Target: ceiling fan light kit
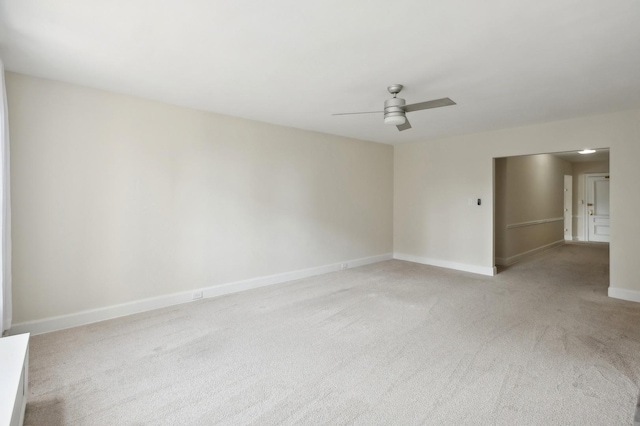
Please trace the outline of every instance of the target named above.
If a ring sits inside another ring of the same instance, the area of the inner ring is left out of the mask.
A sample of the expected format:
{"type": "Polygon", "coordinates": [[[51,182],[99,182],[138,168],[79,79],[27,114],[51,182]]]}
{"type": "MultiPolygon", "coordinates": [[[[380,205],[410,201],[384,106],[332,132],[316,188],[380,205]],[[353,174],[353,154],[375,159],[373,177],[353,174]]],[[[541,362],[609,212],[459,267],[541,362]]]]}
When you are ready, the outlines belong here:
{"type": "Polygon", "coordinates": [[[398,126],[399,125],[405,124],[407,120],[404,114],[404,113],[401,115],[386,115],[385,113],[384,123],[398,126]]]}
{"type": "Polygon", "coordinates": [[[333,114],[334,115],[349,115],[375,113],[384,112],[384,123],[389,124],[396,125],[399,131],[410,129],[411,125],[406,117],[406,113],[416,111],[452,105],[457,104],[449,98],[445,98],[408,105],[405,100],[401,98],[397,98],[397,94],[402,90],[403,86],[399,84],[392,85],[386,89],[393,95],[393,98],[386,100],[384,104],[384,111],[377,111],[333,114]]]}
{"type": "Polygon", "coordinates": [[[407,121],[404,108],[406,105],[406,100],[396,97],[398,93],[402,90],[403,86],[398,84],[388,86],[387,90],[393,95],[393,98],[386,100],[384,104],[384,123],[398,126],[406,123],[407,121]]]}

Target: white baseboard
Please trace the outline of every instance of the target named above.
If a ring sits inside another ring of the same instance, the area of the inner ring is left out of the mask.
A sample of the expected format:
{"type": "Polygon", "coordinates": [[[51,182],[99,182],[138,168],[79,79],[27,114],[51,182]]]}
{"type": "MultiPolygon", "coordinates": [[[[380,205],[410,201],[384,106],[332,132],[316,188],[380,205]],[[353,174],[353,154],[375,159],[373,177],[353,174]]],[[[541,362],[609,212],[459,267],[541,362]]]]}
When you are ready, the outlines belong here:
{"type": "Polygon", "coordinates": [[[194,293],[201,291],[203,295],[202,298],[210,298],[251,289],[328,273],[341,270],[344,263],[350,268],[366,265],[392,259],[393,255],[390,253],[346,261],[307,269],[260,277],[182,292],[169,294],[80,312],[16,324],[7,333],[12,335],[29,332],[33,335],[84,325],[105,320],[194,301],[194,293]]]}
{"type": "Polygon", "coordinates": [[[608,287],[608,297],[615,298],[630,301],[636,302],[640,302],[640,291],[632,290],[622,288],[612,287],[608,287]]]}
{"type": "Polygon", "coordinates": [[[400,260],[440,267],[462,271],[491,276],[495,276],[497,272],[495,267],[486,267],[441,260],[437,259],[427,258],[411,255],[399,253],[394,253],[393,258],[400,260]]]}
{"type": "Polygon", "coordinates": [[[502,258],[496,257],[494,262],[498,265],[505,266],[509,266],[514,264],[528,257],[546,250],[565,244],[565,240],[563,239],[543,246],[506,258],[502,258]]]}

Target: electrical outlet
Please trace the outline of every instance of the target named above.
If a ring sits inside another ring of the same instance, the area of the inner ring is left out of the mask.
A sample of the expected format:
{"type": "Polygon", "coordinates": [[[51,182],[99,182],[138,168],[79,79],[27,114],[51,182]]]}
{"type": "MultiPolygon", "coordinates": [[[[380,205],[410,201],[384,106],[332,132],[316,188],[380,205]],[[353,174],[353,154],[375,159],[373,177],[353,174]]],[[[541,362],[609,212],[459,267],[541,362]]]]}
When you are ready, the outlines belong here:
{"type": "Polygon", "coordinates": [[[341,265],[341,269],[344,270],[348,268],[348,264],[344,263],[342,264],[341,265]]]}
{"type": "Polygon", "coordinates": [[[193,300],[202,299],[203,297],[203,291],[197,291],[193,293],[193,300]]]}

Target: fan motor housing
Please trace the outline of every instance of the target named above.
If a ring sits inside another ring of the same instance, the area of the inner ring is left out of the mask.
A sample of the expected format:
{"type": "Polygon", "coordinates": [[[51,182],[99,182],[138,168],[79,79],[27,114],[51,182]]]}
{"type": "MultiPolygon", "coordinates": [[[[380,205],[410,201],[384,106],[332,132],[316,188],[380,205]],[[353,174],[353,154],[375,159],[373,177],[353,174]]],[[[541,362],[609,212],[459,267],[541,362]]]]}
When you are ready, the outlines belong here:
{"type": "Polygon", "coordinates": [[[406,105],[406,101],[401,98],[393,98],[386,100],[384,106],[385,106],[384,111],[384,117],[401,116],[405,116],[404,106],[406,105]]]}

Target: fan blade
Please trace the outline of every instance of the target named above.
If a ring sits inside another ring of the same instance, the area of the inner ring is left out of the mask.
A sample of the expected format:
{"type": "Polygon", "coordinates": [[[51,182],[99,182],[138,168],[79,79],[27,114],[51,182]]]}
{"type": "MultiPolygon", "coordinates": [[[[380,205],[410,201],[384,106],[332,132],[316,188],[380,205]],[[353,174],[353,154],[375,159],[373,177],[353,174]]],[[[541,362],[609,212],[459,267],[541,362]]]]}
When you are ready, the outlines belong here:
{"type": "Polygon", "coordinates": [[[441,107],[453,105],[457,104],[449,98],[443,98],[441,99],[433,100],[414,104],[408,105],[404,107],[405,112],[409,112],[421,110],[441,107]]]}
{"type": "Polygon", "coordinates": [[[407,119],[404,124],[396,126],[397,127],[399,131],[408,130],[406,129],[411,129],[412,127],[408,119],[407,119]]]}
{"type": "Polygon", "coordinates": [[[385,111],[371,111],[367,112],[356,112],[342,113],[338,113],[332,114],[332,116],[343,115],[348,115],[363,114],[378,113],[382,113],[385,111]]]}

